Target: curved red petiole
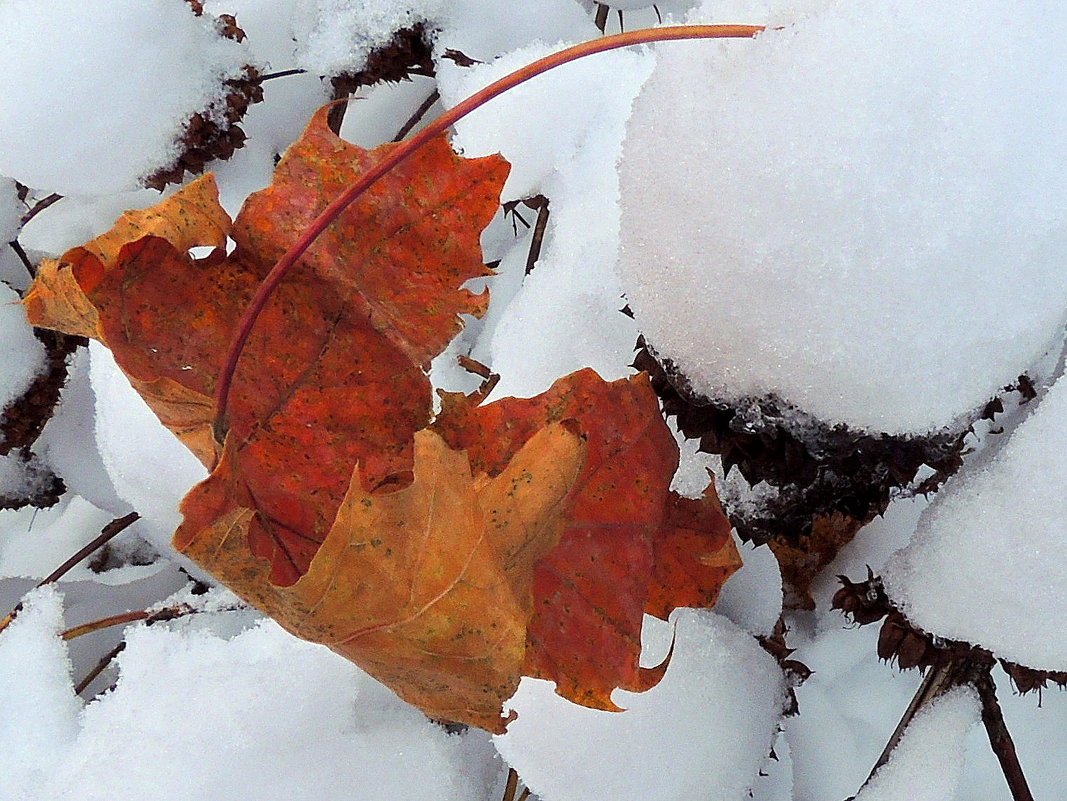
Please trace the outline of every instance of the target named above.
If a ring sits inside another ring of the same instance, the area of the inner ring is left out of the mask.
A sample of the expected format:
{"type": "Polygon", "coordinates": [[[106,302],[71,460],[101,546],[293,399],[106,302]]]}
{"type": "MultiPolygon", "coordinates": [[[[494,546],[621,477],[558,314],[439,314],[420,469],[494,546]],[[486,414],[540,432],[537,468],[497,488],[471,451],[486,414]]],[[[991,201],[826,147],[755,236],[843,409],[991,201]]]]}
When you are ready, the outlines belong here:
{"type": "Polygon", "coordinates": [[[572,61],[591,55],[633,45],[663,41],[695,39],[751,38],[764,30],[764,26],[746,25],[686,25],[630,31],[579,44],[542,58],[492,83],[447,111],[401,145],[331,202],[274,266],[258,288],[236,328],[216,390],[214,431],[217,441],[222,442],[227,428],[226,415],[231,387],[238,362],[253,327],[261,311],[289,270],[321,234],[345,209],[379,179],[433,138],[488,101],[538,75],[572,61]]]}

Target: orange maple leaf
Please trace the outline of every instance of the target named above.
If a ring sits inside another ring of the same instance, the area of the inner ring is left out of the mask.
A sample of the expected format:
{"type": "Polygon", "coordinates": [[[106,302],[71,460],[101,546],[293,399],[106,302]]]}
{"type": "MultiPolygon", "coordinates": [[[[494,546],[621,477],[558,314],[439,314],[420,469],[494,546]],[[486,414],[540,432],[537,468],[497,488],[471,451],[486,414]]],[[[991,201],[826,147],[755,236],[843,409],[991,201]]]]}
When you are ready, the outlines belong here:
{"type": "MultiPolygon", "coordinates": [[[[228,412],[229,432],[220,453],[209,441],[215,386],[233,330],[254,291],[276,259],[338,191],[398,145],[385,145],[370,152],[339,139],[328,129],[323,108],[280,162],[272,186],[249,197],[231,230],[210,177],[197,181],[152,211],[130,214],[115,230],[47,266],[26,303],[33,324],[94,334],[112,349],[120,366],[139,387],[165,385],[181,410],[200,418],[182,421],[186,440],[213,471],[187,504],[191,526],[203,528],[235,506],[257,510],[250,532],[254,554],[271,560],[274,582],[291,585],[303,574],[330,527],[357,461],[367,487],[410,481],[413,433],[428,424],[433,406],[425,368],[461,328],[459,313],[481,315],[488,300],[460,287],[466,280],[490,274],[480,258],[480,233],[498,209],[499,192],[509,168],[499,157],[470,160],[457,157],[443,136],[378,183],[313,246],[270,301],[248,343],[228,412]],[[189,256],[189,247],[207,244],[218,249],[203,260],[189,256]],[[236,244],[228,257],[221,248],[227,232],[236,244]],[[169,226],[144,222],[178,219],[169,226]]],[[[166,423],[172,408],[147,396],[166,423]]]]}
{"type": "Polygon", "coordinates": [[[333,526],[304,576],[290,587],[279,587],[268,579],[269,564],[251,557],[247,537],[253,510],[234,508],[204,530],[179,529],[174,545],[208,567],[231,588],[299,636],[325,644],[349,658],[434,718],[471,723],[495,732],[503,732],[502,703],[516,691],[525,652],[527,626],[532,610],[533,565],[555,546],[563,532],[564,503],[583,461],[583,442],[562,424],[541,429],[496,477],[473,475],[465,454],[449,449],[435,432],[424,430],[415,435],[415,480],[404,489],[383,493],[366,492],[357,468],[333,526]]]}
{"type": "Polygon", "coordinates": [[[713,489],[707,501],[685,501],[668,490],[678,463],[678,448],[659,411],[658,401],[645,374],[609,383],[588,368],[560,379],[547,392],[530,399],[507,398],[481,407],[467,396],[446,394],[435,427],[453,448],[467,450],[473,468],[494,475],[505,469],[511,458],[542,426],[566,419],[576,420],[589,445],[586,461],[569,501],[566,531],[559,545],[535,567],[535,614],[530,626],[525,674],[555,681],[560,694],[573,701],[598,709],[617,710],[609,695],[617,687],[638,691],[655,684],[660,673],[643,671],[639,665],[642,616],[645,611],[666,618],[673,608],[698,599],[700,606],[712,606],[723,583],[741,563],[713,489]],[[706,562],[709,558],[716,560],[714,570],[706,562]]]}
{"type": "Polygon", "coordinates": [[[589,706],[611,710],[613,688],[646,689],[663,673],[638,666],[642,613],[665,616],[678,604],[710,605],[739,561],[713,490],[701,501],[682,500],[668,490],[678,453],[645,376],[607,383],[587,369],[566,377],[537,398],[478,405],[482,398],[447,395],[432,426],[428,364],[460,330],[460,314],[481,314],[488,301],[461,288],[467,280],[488,274],[480,255],[479,234],[494,213],[508,165],[499,158],[461,160],[441,137],[379,182],[314,243],[270,299],[247,342],[229,401],[225,442],[212,438],[213,398],[231,334],[269,268],[335,194],[397,146],[364,151],[333,136],[321,110],[280,163],[272,187],[251,196],[231,226],[208,176],[150,210],[128,213],[112,231],[44,266],[25,304],[33,323],[98,337],[113,350],[117,361],[159,415],[213,471],[187,495],[174,545],[290,630],[345,654],[429,714],[502,731],[501,705],[524,674],[553,679],[561,695],[589,706]],[[211,255],[194,259],[189,248],[207,245],[211,255]]]}

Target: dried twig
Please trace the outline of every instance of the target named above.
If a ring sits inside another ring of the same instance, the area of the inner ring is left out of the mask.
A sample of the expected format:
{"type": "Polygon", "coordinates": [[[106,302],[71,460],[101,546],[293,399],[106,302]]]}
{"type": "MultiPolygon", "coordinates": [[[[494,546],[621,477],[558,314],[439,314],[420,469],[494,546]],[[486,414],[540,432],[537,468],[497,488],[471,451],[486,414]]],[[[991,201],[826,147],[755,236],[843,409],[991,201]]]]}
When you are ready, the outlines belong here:
{"type": "Polygon", "coordinates": [[[81,561],[141,518],[137,512],[131,512],[124,516],[113,520],[103,527],[100,534],[68,559],[40,583],[38,587],[57,581],[81,561]]]}
{"type": "Polygon", "coordinates": [[[16,238],[8,243],[9,246],[24,266],[31,279],[36,278],[36,269],[26,252],[16,238]]]}
{"type": "Polygon", "coordinates": [[[1019,761],[1013,740],[1007,727],[996,695],[995,686],[990,671],[986,670],[974,679],[973,683],[979,695],[982,706],[981,718],[986,729],[991,747],[999,762],[1010,790],[1013,801],[1035,801],[1033,797],[1019,761]]]}
{"type": "Polygon", "coordinates": [[[538,195],[523,201],[526,206],[537,211],[537,217],[525,267],[525,274],[529,275],[535,267],[540,255],[549,216],[549,199],[543,195],[538,195]]]}
{"type": "MultiPolygon", "coordinates": [[[[37,584],[37,588],[57,581],[77,564],[138,520],[139,516],[136,512],[132,512],[122,517],[115,519],[103,527],[100,534],[68,559],[48,576],[37,584]]],[[[22,607],[21,601],[11,612],[0,621],[0,631],[4,630],[14,619],[22,607]]]]}
{"type": "Polygon", "coordinates": [[[594,23],[599,30],[603,33],[605,32],[609,10],[609,6],[603,3],[597,2],[596,5],[596,11],[594,19],[594,23]]]}
{"type": "Polygon", "coordinates": [[[429,110],[440,98],[439,91],[435,88],[432,93],[428,96],[412,114],[391,141],[396,142],[402,141],[414,128],[422,119],[429,110]]]}
{"type": "Polygon", "coordinates": [[[75,685],[74,691],[76,695],[81,695],[92,683],[111,663],[126,647],[125,641],[120,641],[118,644],[104,655],[93,669],[75,685]]]}
{"type": "Polygon", "coordinates": [[[260,75],[255,79],[260,83],[275,79],[302,74],[306,74],[307,70],[300,68],[294,68],[260,75]]]}
{"type": "Polygon", "coordinates": [[[24,226],[38,214],[65,197],[57,193],[53,193],[36,202],[20,219],[20,225],[24,226]]]}
{"type": "Polygon", "coordinates": [[[518,784],[518,775],[514,768],[509,768],[506,785],[503,793],[502,801],[515,801],[518,784]]]}

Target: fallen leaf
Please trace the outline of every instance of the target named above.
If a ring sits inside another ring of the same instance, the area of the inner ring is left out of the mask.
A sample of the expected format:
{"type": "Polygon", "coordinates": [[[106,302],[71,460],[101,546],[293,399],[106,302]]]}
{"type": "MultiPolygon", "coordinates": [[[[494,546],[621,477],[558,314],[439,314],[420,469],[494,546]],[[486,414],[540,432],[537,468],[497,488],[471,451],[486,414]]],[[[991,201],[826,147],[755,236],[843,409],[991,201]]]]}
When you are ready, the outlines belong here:
{"type": "Polygon", "coordinates": [[[483,403],[480,396],[445,395],[436,421],[426,369],[461,329],[461,314],[481,315],[488,298],[463,289],[468,280],[487,275],[480,252],[480,233],[494,214],[508,166],[501,158],[462,159],[440,137],[387,175],[320,236],[272,295],[247,341],[231,392],[224,443],[211,438],[216,385],[231,337],[250,299],[272,266],[330,201],[398,145],[364,151],[333,136],[322,109],[281,161],[271,187],[250,197],[231,226],[210,177],[195,182],[149,211],[129,213],[113,230],[45,267],[26,302],[35,323],[99,337],[159,416],[213,471],[184,500],[175,546],[288,629],[344,654],[432,716],[502,730],[501,706],[524,674],[552,679],[561,695],[588,706],[614,710],[613,689],[646,690],[666,669],[639,666],[641,622],[645,611],[666,617],[679,604],[710,605],[739,560],[713,488],[700,500],[681,499],[669,490],[678,450],[645,375],[607,383],[589,369],[564,377],[540,397],[483,403]]]}
{"type": "MultiPolygon", "coordinates": [[[[639,666],[642,617],[651,596],[654,612],[663,616],[689,600],[714,598],[720,586],[740,562],[716,497],[703,507],[701,522],[726,530],[726,538],[709,538],[690,530],[690,541],[698,541],[701,555],[724,549],[726,566],[711,571],[680,573],[666,558],[682,539],[675,497],[668,489],[679,460],[676,442],[659,413],[658,402],[644,374],[608,383],[589,368],[561,378],[547,392],[530,399],[507,398],[479,407],[463,395],[443,395],[441,413],[434,426],[453,448],[466,450],[475,469],[493,475],[504,469],[513,454],[542,426],[562,419],[575,419],[588,443],[587,457],[570,502],[566,532],[559,545],[536,566],[534,584],[536,607],[529,634],[525,674],[552,680],[561,696],[591,708],[618,710],[610,696],[615,687],[641,691],[654,682],[639,666]],[[677,590],[686,601],[669,602],[669,589],[660,585],[650,597],[650,586],[680,578],[677,590]]],[[[701,515],[691,514],[686,522],[695,523],[701,515]]]]}
{"type": "Polygon", "coordinates": [[[205,530],[178,529],[175,546],[211,569],[223,582],[299,636],[325,644],[349,658],[431,716],[470,723],[502,733],[501,705],[516,690],[525,652],[527,622],[532,612],[533,565],[558,543],[564,524],[565,501],[582,466],[584,445],[565,424],[543,428],[524,445],[502,472],[491,478],[473,475],[465,453],[449,449],[437,434],[427,429],[415,435],[414,481],[406,488],[386,493],[366,492],[357,468],[333,526],[305,573],[293,586],[281,587],[268,580],[269,564],[252,556],[246,535],[254,510],[231,508],[205,530]]]}
{"type": "MultiPolygon", "coordinates": [[[[205,176],[150,209],[125,212],[109,232],[67,252],[58,259],[45,259],[38,268],[37,277],[23,301],[32,325],[60,330],[64,333],[95,338],[112,348],[134,386],[161,420],[210,468],[216,463],[217,451],[210,429],[214,406],[210,392],[191,384],[184,374],[179,381],[164,376],[156,359],[143,359],[139,371],[130,367],[124,355],[125,334],[121,319],[109,318],[108,331],[101,319],[99,303],[109,303],[108,292],[115,282],[124,293],[131,289],[124,278],[130,246],[139,242],[137,253],[142,253],[146,242],[155,242],[152,253],[161,253],[163,258],[177,261],[185,282],[191,282],[190,267],[199,263],[187,255],[193,247],[225,248],[231,220],[218,203],[217,187],[212,176],[205,176]],[[111,335],[118,330],[119,342],[111,335]]],[[[154,321],[149,316],[148,327],[163,326],[164,319],[154,321]]],[[[144,314],[144,305],[135,300],[136,309],[144,314]]],[[[181,295],[171,295],[167,300],[172,305],[181,295]]],[[[142,259],[139,266],[148,269],[153,267],[142,259]]],[[[232,326],[236,319],[221,322],[232,326]]]]}
{"type": "Polygon", "coordinates": [[[272,186],[249,197],[229,232],[236,246],[228,257],[221,251],[229,226],[210,178],[196,182],[153,210],[128,216],[110,233],[62,257],[26,302],[34,324],[90,332],[113,350],[117,362],[157,412],[214,472],[195,489],[188,526],[204,528],[233,506],[257,510],[250,531],[254,554],[271,560],[275,583],[292,584],[303,574],[330,527],[357,461],[368,488],[411,480],[412,435],[429,422],[433,403],[425,368],[461,328],[460,314],[482,314],[488,299],[461,288],[465,281],[490,274],[481,259],[480,233],[495,213],[508,166],[500,157],[467,160],[456,155],[442,136],[379,181],[319,238],[278,289],[254,328],[237,371],[228,411],[229,433],[223,447],[209,439],[215,386],[234,329],[253,292],[274,263],[335,195],[398,145],[390,144],[368,151],[341,140],[328,130],[323,108],[279,163],[272,186]],[[215,246],[213,254],[197,260],[187,253],[192,245],[215,246]]]}
{"type": "Polygon", "coordinates": [[[666,619],[673,609],[679,607],[712,608],[715,604],[724,583],[742,564],[740,555],[730,534],[731,524],[724,514],[712,481],[700,499],[683,498],[672,491],[668,499],[665,519],[654,541],[654,563],[645,610],[647,614],[666,619]]]}

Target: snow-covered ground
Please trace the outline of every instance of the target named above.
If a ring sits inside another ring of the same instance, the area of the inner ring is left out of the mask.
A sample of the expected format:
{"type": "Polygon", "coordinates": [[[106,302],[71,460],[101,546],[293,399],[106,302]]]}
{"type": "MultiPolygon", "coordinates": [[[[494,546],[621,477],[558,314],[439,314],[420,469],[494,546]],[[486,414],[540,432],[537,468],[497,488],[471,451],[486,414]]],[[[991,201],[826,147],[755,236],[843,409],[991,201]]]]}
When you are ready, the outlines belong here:
{"type": "MultiPolygon", "coordinates": [[[[75,353],[59,408],[34,446],[35,459],[63,478],[69,491],[53,508],[0,511],[0,615],[23,597],[24,609],[0,637],[0,799],[431,799],[471,801],[500,798],[509,764],[544,801],[840,801],[858,792],[921,680],[876,659],[877,627],[852,628],[829,606],[838,573],[860,580],[870,565],[914,623],[939,636],[971,642],[1030,668],[1067,671],[1067,442],[1067,390],[1059,380],[1067,303],[1067,6],[1047,0],[1012,5],[990,0],[671,0],[615,2],[627,29],[681,21],[768,24],[756,40],[671,43],[600,54],[533,80],[458,123],[452,144],[468,157],[500,152],[514,165],[501,201],[549,197],[549,222],[537,268],[524,276],[534,210],[499,216],[482,236],[486,262],[500,260],[490,310],[433,363],[435,386],[470,391],[475,380],[455,365],[462,353],[502,374],[494,397],[538,394],[560,375],[590,365],[608,380],[628,374],[639,332],[707,395],[742,405],[771,394],[799,415],[872,433],[925,434],[966,426],[991,398],[1027,372],[1038,396],[974,428],[962,471],[928,499],[900,494],[814,582],[815,611],[786,613],[788,645],[813,674],[796,692],[800,714],[782,719],[786,679],[754,636],[771,634],[782,608],[782,579],[769,549],[741,545],[745,567],[728,582],[716,611],[674,613],[675,654],[663,683],[643,695],[616,692],[623,713],[592,712],[559,699],[545,682],[525,679],[511,704],[520,714],[506,736],[447,732],[330,650],[296,640],[219,589],[194,596],[189,577],[208,578],[169,549],[180,497],[204,475],[200,464],[154,418],[98,344],[75,353]],[[112,519],[134,510],[143,518],[112,544],[105,569],[78,566],[50,589],[31,588],[112,519]],[[107,630],[64,643],[64,628],[119,612],[182,603],[203,611],[171,622],[107,630]],[[74,687],[123,638],[126,647],[78,696],[74,687]]],[[[368,89],[347,110],[342,135],[366,147],[390,139],[436,86],[441,97],[431,114],[547,52],[601,35],[587,0],[208,0],[206,14],[235,14],[246,40],[223,39],[182,0],[0,0],[0,392],[0,408],[21,396],[45,360],[16,300],[29,278],[9,239],[33,257],[54,256],[106,230],[121,211],[159,200],[138,181],[170,165],[190,114],[220,115],[221,84],[252,64],[262,72],[309,71],[270,79],[243,122],[247,146],[214,167],[228,211],[269,182],[275,159],[330,94],[320,75],[356,69],[398,29],[424,20],[434,32],[436,77],[368,89]],[[66,196],[20,226],[28,207],[54,192],[66,196]]],[[[963,687],[921,711],[889,761],[858,798],[999,801],[1011,797],[981,728],[976,695],[963,687]]],[[[1017,698],[998,669],[999,698],[1035,797],[1061,797],[1067,700],[1057,691],[1017,698]]],[[[10,454],[0,462],[0,496],[21,492],[30,480],[25,460],[10,454]]],[[[682,491],[721,464],[683,444],[682,491]]],[[[665,654],[673,628],[648,618],[644,643],[648,665],[665,654]]],[[[732,473],[721,489],[735,503],[759,503],[732,473]]]]}

